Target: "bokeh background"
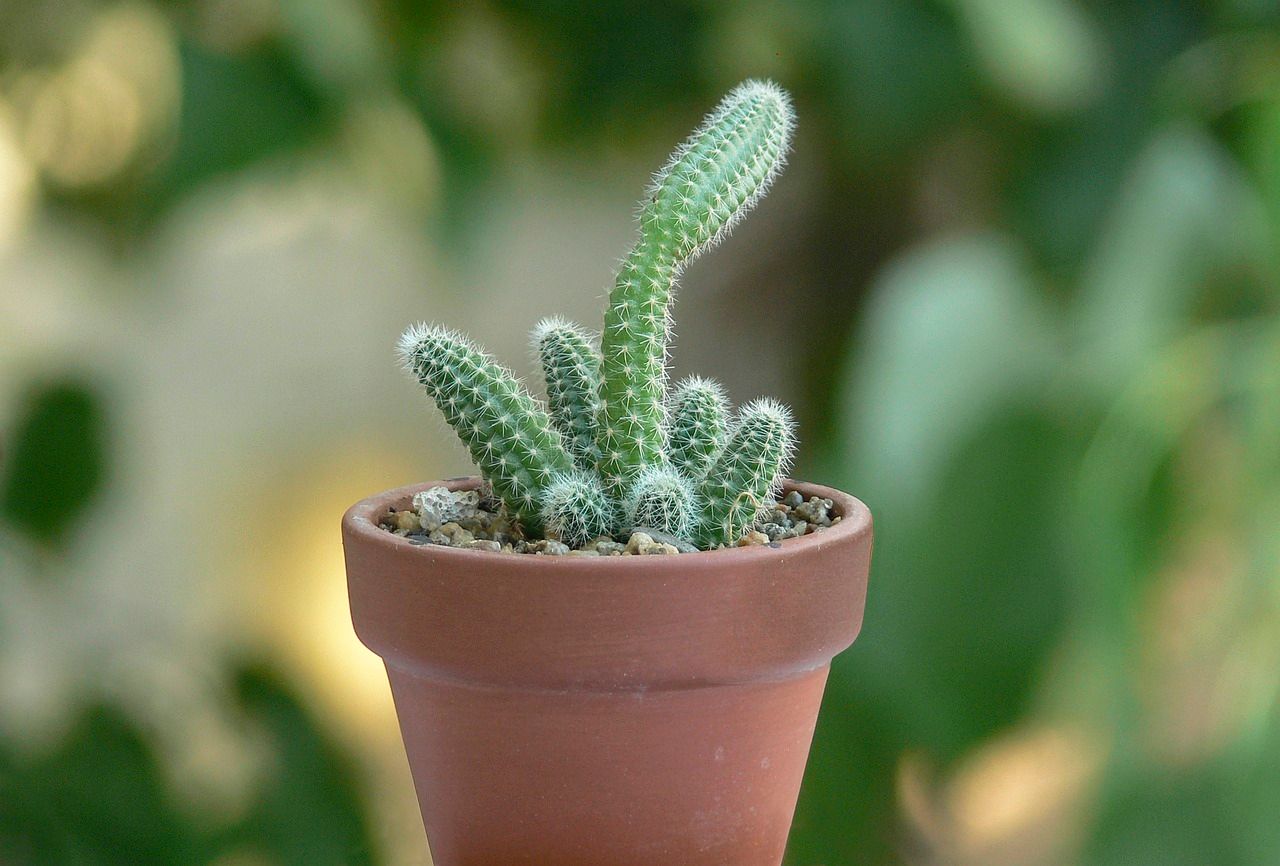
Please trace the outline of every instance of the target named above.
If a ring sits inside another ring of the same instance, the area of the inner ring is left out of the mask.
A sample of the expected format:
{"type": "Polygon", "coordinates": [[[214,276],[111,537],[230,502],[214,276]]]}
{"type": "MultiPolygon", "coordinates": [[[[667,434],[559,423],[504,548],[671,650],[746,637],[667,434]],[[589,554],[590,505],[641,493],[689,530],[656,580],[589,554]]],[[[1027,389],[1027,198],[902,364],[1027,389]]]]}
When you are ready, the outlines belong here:
{"type": "Polygon", "coordinates": [[[467,330],[521,372],[530,371],[525,331],[546,313],[596,323],[646,176],[726,89],[747,76],[770,76],[794,93],[801,121],[789,170],[737,235],[689,269],[678,299],[674,370],[720,377],[737,400],[773,393],[796,406],[803,441],[796,473],[860,495],[877,514],[878,542],[863,636],[835,665],[788,853],[789,866],[1072,864],[1280,864],[1280,12],[1271,0],[650,0],[646,3],[497,0],[5,0],[0,13],[0,860],[3,864],[426,864],[429,860],[382,670],[349,629],[337,521],[347,504],[376,490],[467,470],[466,456],[396,365],[391,346],[405,323],[432,318],[467,330]]]}

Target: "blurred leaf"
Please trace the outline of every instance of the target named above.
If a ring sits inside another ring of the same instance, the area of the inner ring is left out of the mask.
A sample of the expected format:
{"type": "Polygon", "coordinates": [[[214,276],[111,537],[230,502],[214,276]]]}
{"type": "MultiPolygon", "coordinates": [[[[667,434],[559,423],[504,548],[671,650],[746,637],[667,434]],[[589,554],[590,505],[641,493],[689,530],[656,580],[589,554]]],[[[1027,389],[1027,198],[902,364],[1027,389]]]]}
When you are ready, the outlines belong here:
{"type": "Polygon", "coordinates": [[[1196,301],[1211,274],[1230,268],[1265,272],[1270,254],[1265,221],[1259,201],[1226,155],[1204,133],[1182,126],[1165,129],[1142,154],[1086,270],[1077,304],[1085,367],[1100,385],[1111,390],[1189,322],[1196,301]]]}
{"type": "Polygon", "coordinates": [[[256,796],[250,816],[226,838],[232,846],[241,844],[283,866],[355,866],[377,862],[353,763],[320,729],[299,701],[275,674],[261,667],[248,667],[237,673],[236,690],[240,706],[248,718],[265,733],[274,756],[274,771],[256,796]]]}
{"type": "Polygon", "coordinates": [[[314,720],[271,672],[252,667],[240,672],[236,689],[247,720],[266,734],[272,757],[246,818],[229,828],[205,827],[178,809],[145,732],[113,709],[91,709],[50,754],[25,759],[9,752],[0,739],[0,862],[17,866],[53,866],[57,864],[193,864],[219,862],[222,856],[245,852],[282,866],[354,866],[377,863],[351,760],[319,730],[314,720]]]}
{"type": "Polygon", "coordinates": [[[688,0],[653,0],[641,4],[612,0],[585,3],[569,0],[498,0],[493,7],[513,19],[528,39],[541,46],[543,56],[554,59],[551,69],[555,77],[554,97],[546,104],[548,133],[581,141],[583,134],[633,135],[653,120],[646,108],[677,105],[699,91],[696,70],[701,47],[707,42],[706,32],[715,22],[707,4],[688,0]]]}
{"type": "Polygon", "coordinates": [[[207,180],[247,167],[263,159],[303,147],[332,126],[331,111],[308,77],[294,65],[294,57],[279,44],[268,43],[236,56],[217,53],[190,39],[181,44],[183,90],[178,140],[163,172],[144,193],[147,208],[152,210],[186,196],[207,180]]]}
{"type": "Polygon", "coordinates": [[[1058,527],[1062,505],[1058,492],[1072,452],[1068,428],[1040,413],[1007,405],[996,408],[951,457],[926,500],[910,508],[880,508],[875,570],[863,635],[843,670],[864,689],[874,684],[904,717],[899,721],[911,742],[942,761],[958,757],[968,746],[1014,722],[1024,710],[1041,664],[1058,638],[1065,616],[1067,580],[1058,527]]]}
{"type": "MultiPolygon", "coordinates": [[[[1234,767],[1233,785],[1224,793],[1223,802],[1234,823],[1234,832],[1248,863],[1263,863],[1280,859],[1280,823],[1273,819],[1280,813],[1280,738],[1280,702],[1273,697],[1265,724],[1264,735],[1266,739],[1257,750],[1249,749],[1244,760],[1234,767]]],[[[1279,508],[1272,515],[1280,516],[1279,508]]],[[[1276,572],[1270,573],[1273,580],[1276,572]]]]}
{"type": "Polygon", "coordinates": [[[857,169],[868,172],[873,166],[881,175],[888,166],[902,162],[904,148],[943,128],[972,107],[974,93],[954,23],[932,5],[888,0],[835,1],[824,4],[814,37],[823,65],[815,83],[822,90],[830,93],[826,103],[847,143],[847,159],[857,169]]]}
{"type": "Polygon", "coordinates": [[[1211,774],[1186,772],[1175,775],[1148,776],[1125,797],[1118,800],[1098,818],[1083,860],[1093,866],[1133,866],[1137,864],[1158,864],[1162,866],[1261,866],[1275,859],[1256,860],[1246,857],[1235,834],[1223,787],[1211,774]]]}
{"type": "Polygon", "coordinates": [[[877,538],[863,630],[854,647],[835,661],[816,738],[792,848],[805,856],[794,863],[874,864],[884,862],[890,803],[885,802],[901,753],[912,749],[943,765],[1022,718],[1031,705],[1048,656],[1061,640],[1068,607],[1067,569],[1060,543],[1061,489],[1074,452],[1069,427],[1041,413],[1002,402],[971,426],[933,479],[927,496],[909,504],[896,500],[889,506],[868,498],[877,520],[877,538]]]}
{"type": "Polygon", "coordinates": [[[1020,253],[1010,242],[997,236],[985,235],[938,241],[911,251],[885,270],[874,287],[864,322],[860,355],[845,366],[840,404],[848,408],[840,426],[843,438],[835,444],[836,464],[854,472],[855,488],[881,500],[911,501],[937,486],[936,474],[951,451],[1012,395],[1043,384],[1056,358],[1055,337],[1046,314],[1034,294],[1035,284],[1020,253]]]}
{"type": "Polygon", "coordinates": [[[995,235],[945,239],[916,249],[891,266],[872,290],[858,357],[847,366],[840,405],[848,406],[830,475],[836,484],[859,492],[877,516],[877,544],[864,628],[857,645],[835,664],[814,749],[815,771],[807,778],[792,848],[796,863],[884,863],[893,840],[885,836],[897,762],[907,748],[946,763],[1018,719],[1027,709],[1044,660],[1060,638],[1065,617],[1066,573],[1058,546],[1059,492],[1073,446],[1070,428],[1034,406],[1042,396],[1059,353],[1048,310],[1037,301],[1029,268],[1013,244],[995,235]],[[868,717],[893,736],[867,734],[868,717]],[[856,763],[844,753],[857,741],[856,763]]]}
{"type": "MultiPolygon", "coordinates": [[[[1098,426],[1077,471],[1068,518],[1078,601],[1075,617],[1081,643],[1096,660],[1089,686],[1097,704],[1089,711],[1108,726],[1114,752],[1101,787],[1107,807],[1116,807],[1160,767],[1144,748],[1151,736],[1135,679],[1141,675],[1148,623],[1142,618],[1152,587],[1176,553],[1175,516],[1195,529],[1204,521],[1236,521],[1244,546],[1234,554],[1254,564],[1251,611],[1262,619],[1264,632],[1275,629],[1265,618],[1276,618],[1275,561],[1266,549],[1274,535],[1274,522],[1249,535],[1259,517],[1265,518],[1274,483],[1274,443],[1261,455],[1247,450],[1252,424],[1272,425],[1280,381],[1271,371],[1277,344],[1270,330],[1248,321],[1198,329],[1155,355],[1133,375],[1098,426]],[[1216,437],[1239,435],[1246,485],[1238,493],[1240,514],[1185,514],[1187,497],[1169,471],[1178,460],[1197,459],[1186,453],[1196,428],[1211,425],[1216,437]]],[[[1265,737],[1274,720],[1263,717],[1251,737],[1265,737]]],[[[1257,681],[1258,688],[1277,688],[1273,674],[1257,681]]]]}
{"type": "Polygon", "coordinates": [[[98,494],[105,474],[105,420],[101,402],[86,385],[69,380],[42,386],[29,394],[14,426],[0,494],[0,516],[35,539],[51,545],[61,545],[98,494]]]}
{"type": "Polygon", "coordinates": [[[317,83],[334,92],[364,95],[365,88],[384,84],[389,80],[390,70],[383,43],[374,28],[373,9],[357,0],[282,0],[278,5],[288,33],[291,47],[300,64],[317,83]]]}
{"type": "Polygon", "coordinates": [[[208,861],[210,853],[202,849],[196,832],[173,807],[155,756],[135,726],[114,711],[100,708],[89,711],[53,753],[29,762],[7,753],[0,741],[0,862],[17,866],[44,866],[54,864],[190,864],[208,861]]]}
{"type": "Polygon", "coordinates": [[[844,866],[876,866],[894,861],[897,802],[895,794],[896,765],[906,743],[893,715],[885,713],[884,703],[866,699],[863,689],[847,676],[829,681],[786,851],[785,863],[789,866],[818,866],[835,863],[844,866]]]}
{"type": "Polygon", "coordinates": [[[1052,112],[1079,107],[1097,94],[1101,83],[1104,61],[1102,42],[1092,23],[1074,0],[950,0],[959,10],[969,30],[980,60],[995,83],[1015,99],[1036,110],[1052,112]]]}
{"type": "Polygon", "coordinates": [[[1244,120],[1241,147],[1244,152],[1244,159],[1254,175],[1256,184],[1269,218],[1273,263],[1276,259],[1277,243],[1280,239],[1280,98],[1272,97],[1247,105],[1242,112],[1244,120]]]}

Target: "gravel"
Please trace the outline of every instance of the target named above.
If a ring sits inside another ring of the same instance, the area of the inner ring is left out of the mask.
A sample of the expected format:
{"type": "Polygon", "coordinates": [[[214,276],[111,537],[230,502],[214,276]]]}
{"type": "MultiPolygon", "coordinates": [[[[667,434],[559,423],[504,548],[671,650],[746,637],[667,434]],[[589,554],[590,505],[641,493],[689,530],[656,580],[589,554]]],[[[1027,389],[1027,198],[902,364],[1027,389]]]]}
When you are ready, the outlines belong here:
{"type": "MultiPolygon", "coordinates": [[[[601,536],[574,550],[556,538],[525,539],[519,525],[511,519],[486,485],[479,490],[451,491],[442,485],[415,493],[410,509],[388,512],[381,524],[381,528],[406,538],[414,544],[432,544],[497,553],[512,553],[547,556],[675,555],[699,550],[688,541],[648,527],[636,527],[624,531],[616,537],[601,536]]],[[[740,538],[735,546],[765,545],[776,548],[782,540],[817,532],[840,522],[832,500],[815,496],[807,499],[792,490],[765,511],[756,529],[740,538]]]]}

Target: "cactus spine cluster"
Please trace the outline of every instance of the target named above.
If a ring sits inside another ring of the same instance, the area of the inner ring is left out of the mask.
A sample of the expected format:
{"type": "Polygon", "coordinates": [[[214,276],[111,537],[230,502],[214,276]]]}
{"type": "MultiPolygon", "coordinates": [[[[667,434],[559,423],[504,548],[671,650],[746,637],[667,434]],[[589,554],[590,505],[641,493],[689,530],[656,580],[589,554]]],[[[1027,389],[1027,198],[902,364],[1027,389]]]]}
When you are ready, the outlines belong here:
{"type": "Polygon", "coordinates": [[[772,400],[759,399],[742,407],[732,434],[699,485],[698,494],[705,506],[695,537],[696,542],[709,546],[728,538],[737,539],[752,528],[761,509],[770,499],[793,446],[793,425],[788,408],[772,400]]]}
{"type": "Polygon", "coordinates": [[[598,450],[595,439],[596,421],[600,411],[600,360],[594,337],[582,329],[557,317],[542,320],[533,331],[532,342],[544,375],[550,414],[577,466],[592,471],[598,463],[598,450]]]}
{"type": "Polygon", "coordinates": [[[722,238],[765,192],[784,163],[795,119],[787,94],[768,82],[747,81],[732,90],[656,174],[641,207],[639,239],[621,266],[613,288],[598,348],[593,334],[555,317],[537,325],[531,339],[546,382],[547,408],[530,396],[512,375],[458,334],[429,324],[411,327],[400,340],[400,356],[452,425],[495,492],[529,534],[544,532],[573,545],[635,527],[654,529],[693,541],[704,549],[732,543],[751,530],[787,468],[793,446],[792,423],[786,408],[768,399],[747,404],[732,418],[721,387],[707,379],[689,379],[667,394],[666,371],[672,295],[680,273],[692,259],[722,238]]]}
{"type": "Polygon", "coordinates": [[[673,393],[668,411],[668,457],[672,466],[689,478],[702,478],[725,446],[726,422],[729,411],[728,401],[721,386],[712,380],[696,377],[692,377],[679,384],[673,393]]]}
{"type": "Polygon", "coordinates": [[[529,532],[539,532],[542,527],[541,515],[547,490],[557,478],[573,469],[572,460],[545,410],[508,371],[458,333],[433,325],[412,325],[400,340],[399,352],[409,372],[416,377],[469,450],[471,457],[506,506],[529,532]]]}

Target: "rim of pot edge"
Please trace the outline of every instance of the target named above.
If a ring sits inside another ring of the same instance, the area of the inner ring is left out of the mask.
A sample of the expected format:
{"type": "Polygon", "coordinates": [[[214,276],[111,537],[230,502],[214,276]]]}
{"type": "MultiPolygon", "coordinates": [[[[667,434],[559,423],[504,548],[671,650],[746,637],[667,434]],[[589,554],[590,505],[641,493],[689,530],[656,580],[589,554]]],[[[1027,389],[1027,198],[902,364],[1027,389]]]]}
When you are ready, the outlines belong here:
{"type": "Polygon", "coordinates": [[[640,571],[657,568],[670,569],[673,559],[682,567],[712,567],[751,560],[776,558],[783,560],[796,553],[844,543],[871,530],[873,521],[870,509],[858,499],[837,489],[813,483],[784,479],[781,486],[784,493],[795,491],[807,498],[814,496],[832,500],[841,522],[812,533],[767,544],[738,546],[661,556],[556,556],[488,551],[428,543],[415,543],[378,525],[393,506],[402,509],[409,505],[415,493],[441,485],[452,491],[477,489],[483,480],[478,476],[458,476],[442,480],[416,483],[388,490],[360,500],[349,508],[342,521],[349,531],[370,541],[404,548],[404,555],[424,557],[438,563],[456,558],[473,563],[475,557],[488,558],[490,566],[509,565],[524,569],[561,571],[565,569],[640,571]]]}

